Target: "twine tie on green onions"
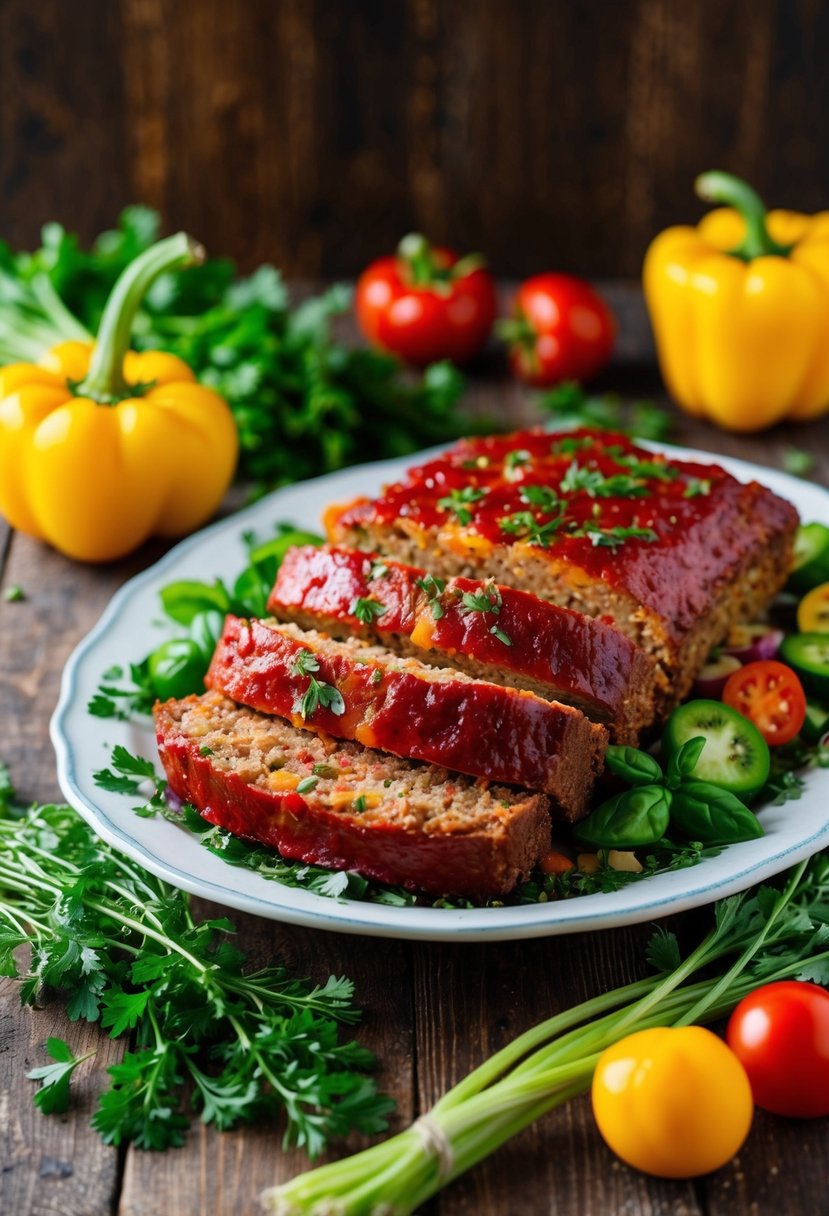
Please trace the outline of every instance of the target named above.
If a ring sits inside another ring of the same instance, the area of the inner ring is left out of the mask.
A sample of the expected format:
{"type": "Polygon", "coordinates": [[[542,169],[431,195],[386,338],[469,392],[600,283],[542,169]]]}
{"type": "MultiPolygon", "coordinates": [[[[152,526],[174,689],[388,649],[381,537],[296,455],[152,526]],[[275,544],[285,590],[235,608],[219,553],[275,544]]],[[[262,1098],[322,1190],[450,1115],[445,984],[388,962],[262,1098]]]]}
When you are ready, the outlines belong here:
{"type": "Polygon", "coordinates": [[[438,1168],[438,1178],[441,1183],[447,1180],[451,1174],[454,1166],[454,1156],[450,1142],[439,1124],[433,1119],[429,1113],[424,1113],[412,1124],[411,1129],[420,1138],[425,1154],[435,1158],[438,1168]]]}

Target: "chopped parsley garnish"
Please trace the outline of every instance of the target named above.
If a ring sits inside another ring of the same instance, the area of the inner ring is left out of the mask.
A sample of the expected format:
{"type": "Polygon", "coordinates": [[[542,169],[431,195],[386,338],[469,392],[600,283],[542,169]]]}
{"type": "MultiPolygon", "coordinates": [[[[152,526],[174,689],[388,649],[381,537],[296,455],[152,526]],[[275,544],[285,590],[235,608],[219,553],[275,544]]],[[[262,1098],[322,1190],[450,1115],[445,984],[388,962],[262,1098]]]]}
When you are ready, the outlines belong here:
{"type": "Polygon", "coordinates": [[[539,485],[525,485],[520,492],[520,497],[523,502],[537,508],[546,513],[553,514],[562,511],[566,505],[551,487],[539,485]]]}
{"type": "Polygon", "coordinates": [[[710,493],[712,484],[710,479],[700,479],[691,477],[688,481],[682,496],[687,499],[691,499],[698,496],[706,496],[710,493]]]}
{"type": "Polygon", "coordinates": [[[555,441],[551,446],[551,453],[554,455],[572,455],[579,451],[594,446],[594,438],[587,436],[580,437],[574,436],[570,436],[555,441]]]}
{"type": "MultiPolygon", "coordinates": [[[[629,498],[644,497],[652,492],[644,479],[649,473],[638,474],[633,471],[624,473],[615,473],[606,478],[599,470],[580,465],[575,459],[570,465],[559,486],[563,493],[584,492],[591,497],[608,498],[629,498]]],[[[658,467],[662,477],[662,466],[653,465],[649,462],[642,463],[637,461],[637,466],[644,469],[658,467]]]]}
{"type": "Polygon", "coordinates": [[[624,465],[629,471],[632,476],[639,478],[667,481],[675,481],[679,476],[679,470],[666,463],[655,461],[644,461],[632,454],[623,454],[616,456],[617,463],[624,465]]]}
{"type": "Polygon", "coordinates": [[[299,676],[308,676],[309,686],[301,698],[295,702],[294,709],[305,720],[313,716],[319,707],[328,708],[334,715],[341,716],[345,711],[345,704],[341,693],[334,687],[326,682],[317,680],[312,673],[319,670],[319,664],[315,656],[309,650],[300,650],[296,656],[292,668],[292,674],[299,676]]]}
{"type": "Polygon", "coordinates": [[[498,526],[503,533],[525,539],[531,544],[544,548],[548,548],[552,539],[563,523],[563,516],[559,516],[545,523],[539,523],[531,511],[521,511],[498,519],[498,526]]]}
{"type": "Polygon", "coordinates": [[[9,603],[25,601],[26,597],[24,590],[19,584],[12,584],[3,591],[3,599],[9,603]]]}
{"type": "MultiPolygon", "coordinates": [[[[492,582],[488,582],[482,592],[467,592],[463,594],[461,601],[462,609],[465,613],[478,612],[486,614],[500,615],[503,602],[499,588],[492,582]]],[[[505,645],[512,646],[512,640],[506,632],[499,628],[496,623],[488,631],[505,645]]]]}
{"type": "Polygon", "coordinates": [[[504,466],[505,476],[507,480],[511,481],[516,479],[517,471],[530,462],[531,458],[530,452],[524,449],[516,449],[508,452],[505,457],[504,462],[504,466]]]}
{"type": "Polygon", "coordinates": [[[371,678],[371,684],[375,685],[379,685],[382,681],[383,675],[382,671],[377,667],[373,672],[371,678]]]}
{"type": "Polygon", "coordinates": [[[199,748],[199,754],[204,757],[212,756],[214,753],[213,749],[208,746],[203,746],[199,748]]]}
{"type": "Polygon", "coordinates": [[[389,566],[381,560],[376,560],[371,563],[369,574],[369,581],[372,581],[386,578],[389,572],[389,566]]]}
{"type": "Polygon", "coordinates": [[[350,612],[363,624],[370,625],[385,614],[387,607],[377,599],[369,597],[357,597],[351,605],[350,612]]]}
{"type": "Polygon", "coordinates": [[[446,586],[445,580],[427,573],[423,578],[417,579],[416,583],[426,594],[433,618],[436,622],[444,616],[444,610],[439,598],[445,590],[446,586]]]}
{"type": "Polygon", "coordinates": [[[577,461],[573,460],[560,483],[560,489],[564,494],[582,491],[592,495],[604,480],[603,474],[598,470],[592,470],[585,466],[579,465],[577,461]]]}
{"type": "Polygon", "coordinates": [[[588,524],[581,530],[572,535],[583,535],[589,538],[594,547],[609,547],[615,552],[629,539],[641,540],[650,543],[656,542],[658,538],[657,534],[653,529],[634,526],[628,527],[617,526],[607,529],[588,524]]]}
{"type": "Polygon", "coordinates": [[[301,780],[296,787],[296,792],[302,794],[313,791],[316,787],[318,783],[318,777],[314,776],[310,776],[301,780]]]}
{"type": "Polygon", "coordinates": [[[353,808],[360,813],[364,812],[367,808],[365,795],[361,794],[353,801],[353,808]]]}
{"type": "Polygon", "coordinates": [[[437,507],[448,512],[453,512],[462,525],[467,525],[471,522],[472,516],[468,506],[479,501],[487,495],[487,489],[469,485],[459,489],[451,489],[449,494],[439,499],[437,503],[437,507]]]}

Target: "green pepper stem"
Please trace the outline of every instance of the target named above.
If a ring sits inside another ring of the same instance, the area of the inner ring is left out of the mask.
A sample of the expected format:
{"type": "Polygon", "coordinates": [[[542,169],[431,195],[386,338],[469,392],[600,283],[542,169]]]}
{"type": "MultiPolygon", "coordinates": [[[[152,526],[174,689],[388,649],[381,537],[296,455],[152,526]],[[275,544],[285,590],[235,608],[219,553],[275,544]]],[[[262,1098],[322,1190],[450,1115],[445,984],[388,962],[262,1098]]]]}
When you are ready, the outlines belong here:
{"type": "Polygon", "coordinates": [[[731,255],[747,261],[763,256],[787,256],[792,246],[782,246],[772,238],[767,228],[767,210],[760,196],[750,185],[733,175],[720,171],[709,171],[698,176],[695,182],[695,190],[698,197],[707,202],[724,204],[733,208],[742,216],[746,227],[745,235],[740,245],[729,251],[731,255]]]}
{"type": "Polygon", "coordinates": [[[98,331],[97,341],[86,378],[75,388],[77,395],[91,398],[101,403],[114,403],[130,395],[132,389],[123,375],[123,359],[129,348],[134,318],[142,299],[153,282],[162,273],[204,261],[204,249],[182,232],[156,243],[133,260],[118,278],[107,301],[98,331]]]}

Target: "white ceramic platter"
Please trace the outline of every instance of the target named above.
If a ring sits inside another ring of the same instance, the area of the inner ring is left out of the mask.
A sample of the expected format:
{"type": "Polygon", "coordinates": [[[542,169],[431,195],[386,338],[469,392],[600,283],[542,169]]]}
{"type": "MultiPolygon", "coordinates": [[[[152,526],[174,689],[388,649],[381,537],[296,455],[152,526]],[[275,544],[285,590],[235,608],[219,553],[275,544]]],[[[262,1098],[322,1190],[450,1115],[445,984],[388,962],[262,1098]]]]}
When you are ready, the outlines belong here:
{"type": "MultiPolygon", "coordinates": [[[[169,822],[135,816],[129,798],[98,789],[91,774],[109,763],[112,744],[122,743],[132,751],[157,760],[151,725],[96,719],[85,708],[107,668],[141,659],[164,639],[166,626],[159,622],[159,589],[176,579],[233,579],[247,562],[242,533],[250,528],[265,540],[280,520],[318,531],[324,505],[374,493],[418,460],[419,456],[347,469],[276,492],[247,509],[185,540],[120,590],[94,628],[71,655],[64,672],[60,697],[51,725],[62,792],[101,837],[172,884],[225,905],[286,922],[340,932],[417,939],[467,941],[517,939],[615,927],[658,918],[716,900],[771,876],[829,844],[829,769],[810,772],[802,799],[760,811],[766,834],[762,839],[730,846],[719,855],[686,869],[635,882],[617,891],[537,905],[459,910],[392,906],[328,898],[282,885],[245,869],[232,867],[207,851],[193,835],[169,822]]],[[[741,480],[757,479],[794,503],[805,521],[829,522],[829,492],[776,471],[721,457],[719,462],[741,480]]],[[[711,461],[711,454],[666,447],[671,456],[711,461]]]]}

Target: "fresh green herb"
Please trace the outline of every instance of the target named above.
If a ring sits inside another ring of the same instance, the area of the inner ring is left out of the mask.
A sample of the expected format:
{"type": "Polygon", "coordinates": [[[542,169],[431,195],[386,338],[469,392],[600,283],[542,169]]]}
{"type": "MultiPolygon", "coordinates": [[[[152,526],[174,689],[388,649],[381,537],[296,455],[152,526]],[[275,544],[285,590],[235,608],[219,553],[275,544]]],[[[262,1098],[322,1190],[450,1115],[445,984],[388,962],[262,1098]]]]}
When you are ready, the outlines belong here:
{"type": "Polygon", "coordinates": [[[512,646],[512,640],[506,632],[496,625],[490,627],[489,632],[506,646],[512,646]]]}
{"type": "Polygon", "coordinates": [[[424,577],[416,580],[416,585],[424,591],[434,620],[440,620],[444,615],[444,608],[439,600],[446,588],[445,580],[427,573],[424,577]]]}
{"type": "Polygon", "coordinates": [[[462,595],[461,603],[463,611],[500,614],[502,604],[502,597],[499,589],[495,583],[486,583],[482,592],[467,592],[462,595]]]}
{"type": "Polygon", "coordinates": [[[437,503],[438,509],[454,513],[460,523],[465,526],[471,522],[472,516],[468,506],[475,503],[486,497],[487,491],[482,488],[468,485],[460,489],[454,488],[450,490],[449,494],[439,499],[437,503]]]}
{"type": "Polygon", "coordinates": [[[521,511],[498,519],[498,528],[506,534],[520,537],[527,540],[531,544],[544,548],[548,548],[553,539],[563,526],[563,517],[559,516],[545,523],[540,523],[531,511],[521,511]]]}
{"type": "Polygon", "coordinates": [[[313,653],[306,649],[302,649],[296,654],[291,668],[292,674],[301,677],[306,677],[319,670],[319,662],[313,653]]]}
{"type": "Polygon", "coordinates": [[[387,606],[376,599],[359,597],[352,602],[349,612],[362,623],[370,626],[378,619],[384,615],[387,610],[387,606]]]}
{"type": "MultiPolygon", "coordinates": [[[[228,940],[234,926],[227,919],[196,921],[187,894],[168,885],[102,842],[71,808],[51,805],[17,811],[6,794],[0,821],[0,974],[19,978],[21,1003],[34,1005],[42,986],[68,994],[68,1018],[98,1021],[114,1037],[129,1034],[133,1045],[109,1071],[109,1084],[100,1097],[92,1124],[107,1143],[160,1149],[181,1144],[192,1114],[223,1129],[251,1119],[284,1120],[286,1144],[298,1144],[315,1157],[330,1140],[354,1129],[371,1134],[383,1129],[392,1102],[378,1095],[367,1073],[372,1056],[353,1041],[341,1041],[336,1024],[357,1022],[352,982],[332,976],[319,987],[291,977],[277,964],[250,972],[245,956],[228,940]],[[16,950],[31,944],[31,961],[16,950]]],[[[44,1083],[34,1098],[43,1111],[65,1109],[70,1074],[81,1062],[64,1043],[53,1039],[47,1046],[54,1062],[29,1074],[44,1083]]],[[[121,770],[143,775],[146,763],[120,756],[121,770]]]]}
{"type": "Polygon", "coordinates": [[[581,465],[574,459],[571,463],[560,483],[560,489],[563,494],[569,494],[582,491],[593,497],[597,490],[604,482],[604,476],[599,470],[591,469],[586,466],[581,465]]]}
{"type": "Polygon", "coordinates": [[[681,836],[711,848],[763,836],[763,829],[753,812],[729,792],[715,785],[694,779],[695,768],[705,745],[704,737],[699,736],[687,740],[672,757],[665,772],[652,756],[635,748],[612,745],[608,748],[606,760],[609,769],[634,787],[604,801],[574,828],[577,839],[598,848],[635,849],[665,841],[670,826],[681,836]]]}
{"type": "Polygon", "coordinates": [[[616,526],[609,528],[602,528],[597,525],[588,525],[580,529],[574,529],[570,534],[575,536],[583,535],[590,539],[594,547],[609,547],[615,552],[628,540],[633,539],[640,540],[651,544],[658,540],[658,535],[653,529],[634,526],[626,527],[616,526]]]}
{"type": "Polygon", "coordinates": [[[449,1180],[464,1172],[542,1115],[589,1088],[599,1053],[631,1032],[655,1027],[709,1022],[725,1016],[749,992],[761,984],[787,978],[829,979],[829,859],[819,856],[802,863],[788,875],[782,888],[769,887],[723,900],[716,905],[714,927],[684,960],[676,937],[659,928],[651,939],[646,955],[657,974],[596,997],[559,1014],[515,1039],[448,1093],[427,1114],[430,1132],[428,1149],[419,1124],[367,1150],[267,1190],[262,1198],[268,1212],[297,1214],[339,1210],[359,1216],[385,1206],[401,1216],[415,1212],[449,1180]],[[446,1159],[453,1163],[450,1171],[439,1168],[446,1159]]]}
{"type": "MultiPolygon", "coordinates": [[[[625,404],[619,398],[609,394],[601,396],[588,395],[577,383],[569,382],[557,386],[539,398],[538,405],[555,416],[556,424],[566,421],[585,427],[615,431],[634,437],[660,441],[668,438],[673,428],[673,420],[668,412],[649,402],[642,401],[625,404]]],[[[563,442],[578,443],[580,436],[563,442]]],[[[593,445],[589,438],[584,446],[593,445]]]]}
{"type": "Polygon", "coordinates": [[[783,467],[786,472],[797,477],[806,477],[815,469],[815,459],[809,452],[788,445],[783,452],[783,467]]]}
{"type": "Polygon", "coordinates": [[[353,806],[356,811],[360,813],[364,812],[367,808],[365,795],[360,795],[354,799],[353,806]]]}
{"type": "Polygon", "coordinates": [[[314,676],[310,676],[308,688],[303,695],[295,704],[294,708],[304,720],[311,718],[320,706],[328,709],[338,717],[345,713],[345,702],[340,692],[333,686],[323,681],[318,681],[314,676]]]}
{"type": "Polygon", "coordinates": [[[7,603],[21,602],[25,600],[26,596],[22,587],[18,584],[12,584],[5,589],[3,593],[3,598],[7,603]]]}
{"type": "Polygon", "coordinates": [[[77,1058],[67,1043],[60,1038],[49,1037],[46,1042],[46,1051],[54,1063],[33,1069],[26,1074],[28,1079],[42,1081],[34,1096],[34,1102],[43,1114],[62,1113],[68,1110],[70,1102],[70,1082],[75,1069],[86,1060],[93,1057],[97,1052],[93,1051],[77,1058]]]}
{"type": "Polygon", "coordinates": [[[296,791],[301,794],[312,792],[316,787],[318,783],[318,776],[310,776],[301,780],[296,787],[296,791]]]}
{"type": "Polygon", "coordinates": [[[382,681],[383,677],[383,673],[381,669],[377,668],[373,672],[371,678],[371,683],[374,685],[379,685],[382,681]]]}
{"type": "Polygon", "coordinates": [[[518,449],[507,452],[504,462],[508,480],[510,480],[517,470],[528,464],[531,460],[531,456],[530,452],[524,449],[518,449]]]}
{"type": "MultiPolygon", "coordinates": [[[[331,325],[350,308],[351,292],[341,284],[292,308],[278,270],[262,265],[248,278],[234,281],[233,263],[211,258],[198,268],[162,276],[148,293],[135,324],[135,344],[142,349],[164,349],[184,359],[200,379],[228,401],[237,424],[241,449],[240,476],[267,486],[288,483],[357,462],[399,455],[456,438],[470,428],[455,411],[464,379],[449,362],[433,364],[419,379],[402,372],[397,359],[370,349],[347,347],[332,338],[331,325]]],[[[99,322],[104,300],[121,270],[159,237],[159,215],[141,206],[123,211],[116,230],[102,234],[88,253],[57,223],[43,228],[43,246],[33,254],[14,254],[0,245],[0,294],[4,300],[0,327],[0,363],[38,360],[45,350],[66,339],[89,341],[99,322]]]]}
{"type": "Polygon", "coordinates": [[[380,580],[386,578],[389,573],[389,566],[381,560],[375,560],[371,563],[369,575],[369,581],[380,580]]]}
{"type": "Polygon", "coordinates": [[[199,754],[204,757],[210,756],[214,754],[213,750],[208,746],[203,746],[199,748],[199,754]]]}
{"type": "Polygon", "coordinates": [[[551,445],[550,450],[553,455],[572,455],[587,448],[593,447],[594,441],[592,437],[588,436],[567,436],[563,438],[555,440],[551,445]]]}
{"type": "Polygon", "coordinates": [[[566,505],[551,487],[539,485],[526,485],[521,488],[520,497],[523,502],[538,509],[547,514],[553,514],[562,513],[566,505]]]}
{"type": "Polygon", "coordinates": [[[710,494],[712,484],[710,479],[702,479],[691,477],[687,481],[683,496],[686,499],[691,499],[700,496],[706,496],[710,494]]]}

